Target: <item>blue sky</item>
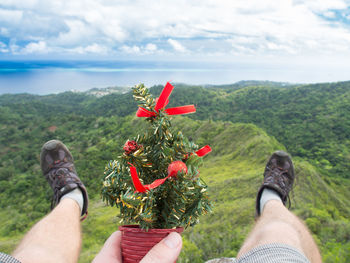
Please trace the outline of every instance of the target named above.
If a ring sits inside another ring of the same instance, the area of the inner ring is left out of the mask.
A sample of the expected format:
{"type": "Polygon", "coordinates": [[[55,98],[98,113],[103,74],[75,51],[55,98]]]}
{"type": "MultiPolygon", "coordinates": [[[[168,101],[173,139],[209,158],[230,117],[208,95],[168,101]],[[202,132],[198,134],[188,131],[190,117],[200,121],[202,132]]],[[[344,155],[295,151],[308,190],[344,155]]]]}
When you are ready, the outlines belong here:
{"type": "Polygon", "coordinates": [[[328,72],[342,72],[336,79],[342,80],[350,68],[350,1],[340,0],[188,0],[132,0],[0,0],[0,60],[51,59],[131,60],[174,61],[217,61],[251,64],[255,67],[282,66],[319,70],[321,74],[328,72]]]}

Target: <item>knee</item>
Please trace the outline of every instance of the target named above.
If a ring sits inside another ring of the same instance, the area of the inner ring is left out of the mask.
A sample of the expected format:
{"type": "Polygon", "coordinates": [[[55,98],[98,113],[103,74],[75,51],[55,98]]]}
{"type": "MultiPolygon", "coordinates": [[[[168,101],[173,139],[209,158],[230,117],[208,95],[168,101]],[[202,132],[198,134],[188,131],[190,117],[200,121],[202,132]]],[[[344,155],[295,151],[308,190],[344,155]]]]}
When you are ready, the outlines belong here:
{"type": "Polygon", "coordinates": [[[281,221],[272,221],[268,223],[261,226],[261,228],[258,232],[257,237],[260,241],[259,243],[261,244],[265,244],[278,243],[285,244],[301,249],[301,241],[298,233],[296,229],[291,225],[285,222],[281,221]]]}

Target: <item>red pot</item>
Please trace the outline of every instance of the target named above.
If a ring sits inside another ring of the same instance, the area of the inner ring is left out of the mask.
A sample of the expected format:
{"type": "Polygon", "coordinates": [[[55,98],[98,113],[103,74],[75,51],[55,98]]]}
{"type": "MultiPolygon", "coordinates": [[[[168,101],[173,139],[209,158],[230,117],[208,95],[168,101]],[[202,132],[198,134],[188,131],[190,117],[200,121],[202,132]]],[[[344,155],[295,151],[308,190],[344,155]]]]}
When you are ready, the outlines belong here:
{"type": "Polygon", "coordinates": [[[122,238],[121,245],[122,251],[123,263],[139,263],[152,247],[158,243],[170,233],[173,232],[183,233],[183,227],[179,227],[175,229],[149,229],[148,231],[140,229],[138,225],[126,225],[118,227],[122,234],[122,238]]]}

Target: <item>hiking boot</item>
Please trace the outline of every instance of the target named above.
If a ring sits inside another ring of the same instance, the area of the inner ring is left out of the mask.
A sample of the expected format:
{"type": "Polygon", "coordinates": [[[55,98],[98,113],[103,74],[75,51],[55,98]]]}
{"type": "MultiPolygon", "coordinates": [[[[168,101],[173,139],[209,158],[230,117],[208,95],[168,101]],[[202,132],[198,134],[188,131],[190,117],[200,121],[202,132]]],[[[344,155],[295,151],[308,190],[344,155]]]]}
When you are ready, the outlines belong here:
{"type": "Polygon", "coordinates": [[[51,187],[54,193],[51,204],[51,210],[59,203],[62,196],[72,191],[77,188],[79,188],[83,195],[84,202],[81,216],[85,216],[81,219],[83,220],[87,215],[88,201],[88,197],[86,189],[84,185],[79,178],[76,171],[73,158],[70,152],[66,146],[60,141],[56,140],[50,140],[44,144],[41,151],[40,158],[41,168],[43,173],[51,187]]]}
{"type": "Polygon", "coordinates": [[[256,200],[256,215],[259,216],[260,214],[260,198],[264,189],[267,188],[274,190],[278,193],[284,205],[286,205],[287,199],[289,202],[289,208],[290,206],[290,202],[289,193],[293,186],[295,176],[294,171],[294,167],[290,156],[286,152],[282,151],[275,151],[272,155],[268,161],[265,168],[264,175],[264,180],[258,192],[256,200]]]}

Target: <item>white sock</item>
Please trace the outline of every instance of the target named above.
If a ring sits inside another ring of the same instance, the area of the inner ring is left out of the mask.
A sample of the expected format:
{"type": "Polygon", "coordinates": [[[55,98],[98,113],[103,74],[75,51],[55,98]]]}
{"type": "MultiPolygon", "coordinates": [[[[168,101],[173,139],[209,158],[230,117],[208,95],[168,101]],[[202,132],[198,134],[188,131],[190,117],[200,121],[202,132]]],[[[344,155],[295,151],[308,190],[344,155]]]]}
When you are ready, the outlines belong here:
{"type": "Polygon", "coordinates": [[[260,201],[260,215],[263,211],[263,209],[266,203],[271,200],[276,200],[282,202],[282,201],[279,195],[276,191],[273,190],[268,188],[264,188],[264,189],[261,196],[260,201]]]}
{"type": "Polygon", "coordinates": [[[63,196],[62,196],[61,200],[63,200],[65,198],[69,198],[75,200],[78,204],[80,208],[81,214],[82,212],[84,201],[83,195],[80,189],[78,188],[77,188],[72,191],[68,193],[63,196]]]}

